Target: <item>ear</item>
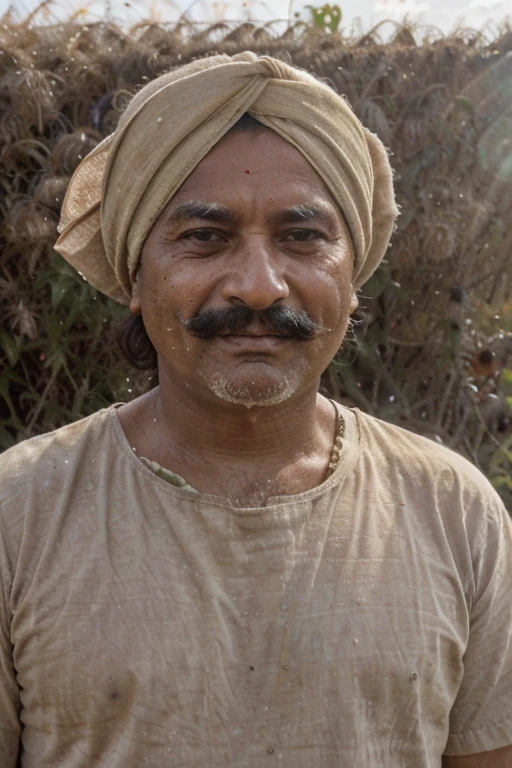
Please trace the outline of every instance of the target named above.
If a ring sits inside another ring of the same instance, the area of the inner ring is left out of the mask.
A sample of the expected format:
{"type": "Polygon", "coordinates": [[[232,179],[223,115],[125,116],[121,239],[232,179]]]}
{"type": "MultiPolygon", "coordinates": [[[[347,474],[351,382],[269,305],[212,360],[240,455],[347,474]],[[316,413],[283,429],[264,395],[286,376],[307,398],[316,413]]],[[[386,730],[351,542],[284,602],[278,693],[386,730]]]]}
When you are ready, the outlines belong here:
{"type": "Polygon", "coordinates": [[[350,313],[351,315],[358,309],[359,303],[358,299],[354,290],[352,290],[350,304],[350,313]]]}
{"type": "Polygon", "coordinates": [[[132,294],[129,304],[129,308],[133,315],[141,315],[141,304],[139,286],[137,277],[133,285],[132,294]]]}

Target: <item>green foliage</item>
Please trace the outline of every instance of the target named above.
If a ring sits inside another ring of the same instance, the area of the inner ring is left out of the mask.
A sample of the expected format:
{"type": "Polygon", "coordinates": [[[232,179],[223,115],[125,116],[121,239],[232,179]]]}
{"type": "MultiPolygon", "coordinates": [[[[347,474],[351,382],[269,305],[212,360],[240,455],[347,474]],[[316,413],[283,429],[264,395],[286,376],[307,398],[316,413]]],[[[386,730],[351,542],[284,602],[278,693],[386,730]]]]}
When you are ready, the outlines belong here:
{"type": "Polygon", "coordinates": [[[0,422],[0,450],[9,447],[15,440],[51,430],[89,414],[117,400],[129,399],[133,391],[142,392],[140,377],[133,377],[126,363],[121,362],[115,347],[115,329],[127,310],[103,297],[55,252],[50,252],[38,270],[32,282],[32,295],[38,299],[25,307],[21,300],[15,309],[23,313],[21,332],[16,332],[16,316],[12,315],[0,334],[1,351],[7,364],[2,365],[0,375],[0,395],[3,401],[0,422]]]}
{"type": "Polygon", "coordinates": [[[342,11],[338,5],[325,4],[320,7],[310,5],[306,5],[305,8],[310,12],[311,18],[311,23],[314,28],[322,32],[327,32],[334,33],[337,31],[342,18],[342,11]]]}
{"type": "Polygon", "coordinates": [[[495,488],[502,497],[509,511],[512,509],[512,436],[509,436],[493,453],[489,462],[487,471],[489,479],[495,488]]]}

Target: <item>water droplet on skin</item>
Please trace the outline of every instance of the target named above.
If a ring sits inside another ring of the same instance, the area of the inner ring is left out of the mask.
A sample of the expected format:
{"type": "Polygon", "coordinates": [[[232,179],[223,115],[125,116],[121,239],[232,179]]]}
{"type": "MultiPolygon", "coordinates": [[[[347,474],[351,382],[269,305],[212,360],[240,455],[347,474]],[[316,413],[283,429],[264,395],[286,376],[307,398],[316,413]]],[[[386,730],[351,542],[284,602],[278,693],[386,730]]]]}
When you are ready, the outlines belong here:
{"type": "Polygon", "coordinates": [[[359,640],[356,638],[353,639],[353,644],[356,645],[358,644],[359,640]]]}

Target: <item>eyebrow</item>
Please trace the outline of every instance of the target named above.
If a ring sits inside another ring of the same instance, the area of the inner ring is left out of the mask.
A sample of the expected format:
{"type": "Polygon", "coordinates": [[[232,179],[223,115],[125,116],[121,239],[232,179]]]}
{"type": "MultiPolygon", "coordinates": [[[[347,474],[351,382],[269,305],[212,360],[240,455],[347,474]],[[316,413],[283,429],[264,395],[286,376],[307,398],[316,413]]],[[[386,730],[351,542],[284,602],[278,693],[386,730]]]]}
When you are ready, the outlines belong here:
{"type": "Polygon", "coordinates": [[[331,213],[321,207],[305,205],[297,205],[281,211],[277,212],[273,218],[278,223],[320,221],[325,224],[332,224],[335,220],[335,216],[331,213]]]}
{"type": "Polygon", "coordinates": [[[205,219],[220,223],[232,223],[235,217],[227,207],[214,203],[205,203],[197,201],[190,201],[180,205],[169,213],[165,220],[165,224],[171,224],[176,222],[197,219],[205,219]]]}
{"type": "MultiPolygon", "coordinates": [[[[213,202],[207,203],[196,201],[190,201],[182,204],[170,212],[165,221],[167,225],[177,222],[198,219],[202,219],[219,223],[233,223],[237,217],[226,207],[213,202]]],[[[277,212],[271,217],[276,224],[319,221],[327,225],[332,225],[335,220],[335,215],[321,207],[306,205],[295,205],[277,212]]]]}

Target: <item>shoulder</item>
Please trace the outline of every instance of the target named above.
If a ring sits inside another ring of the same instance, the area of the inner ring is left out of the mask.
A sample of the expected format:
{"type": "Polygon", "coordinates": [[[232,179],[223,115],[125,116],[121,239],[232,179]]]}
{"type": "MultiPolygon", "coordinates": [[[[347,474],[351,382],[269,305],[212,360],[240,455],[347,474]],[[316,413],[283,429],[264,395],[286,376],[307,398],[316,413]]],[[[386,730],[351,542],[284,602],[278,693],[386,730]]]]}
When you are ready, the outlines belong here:
{"type": "Polygon", "coordinates": [[[403,481],[416,488],[418,494],[440,502],[467,509],[475,503],[479,510],[499,510],[498,514],[506,513],[501,500],[492,485],[478,468],[464,457],[453,450],[431,439],[419,435],[401,427],[381,420],[356,410],[360,433],[361,447],[361,461],[372,464],[379,470],[395,480],[398,486],[403,481]]]}
{"type": "Polygon", "coordinates": [[[404,428],[369,415],[355,410],[359,426],[362,451],[373,455],[376,459],[384,461],[391,465],[399,466],[406,472],[422,471],[440,477],[459,475],[469,482],[487,484],[486,478],[478,468],[460,454],[440,443],[412,432],[404,428]]]}
{"type": "Polygon", "coordinates": [[[111,407],[93,414],[81,420],[46,434],[25,440],[9,449],[0,456],[0,504],[27,494],[30,490],[37,491],[38,486],[47,487],[51,479],[62,476],[62,472],[78,462],[80,454],[86,451],[95,450],[94,446],[107,437],[112,422],[113,408],[111,407]]]}
{"type": "Polygon", "coordinates": [[[59,529],[62,522],[62,501],[68,497],[76,483],[77,468],[84,466],[87,447],[93,450],[108,420],[109,408],[50,433],[23,441],[0,455],[0,593],[7,605],[10,600],[11,589],[17,572],[19,555],[22,549],[23,542],[28,542],[27,555],[29,564],[37,561],[36,550],[45,545],[51,525],[59,529]]]}
{"type": "Polygon", "coordinates": [[[472,463],[454,451],[429,439],[357,411],[360,435],[359,483],[367,486],[369,503],[377,503],[382,512],[391,518],[391,527],[409,535],[416,549],[415,559],[422,547],[428,558],[447,567],[452,563],[461,579],[469,606],[482,594],[490,583],[508,592],[512,562],[512,521],[501,499],[487,479],[472,463]]]}

